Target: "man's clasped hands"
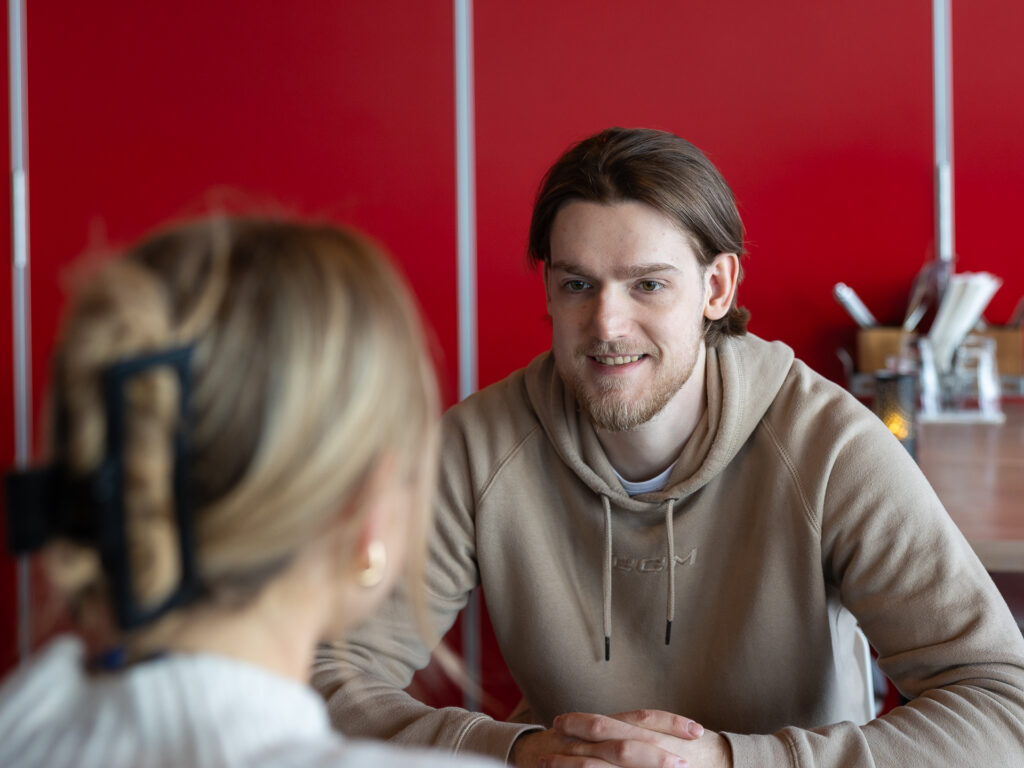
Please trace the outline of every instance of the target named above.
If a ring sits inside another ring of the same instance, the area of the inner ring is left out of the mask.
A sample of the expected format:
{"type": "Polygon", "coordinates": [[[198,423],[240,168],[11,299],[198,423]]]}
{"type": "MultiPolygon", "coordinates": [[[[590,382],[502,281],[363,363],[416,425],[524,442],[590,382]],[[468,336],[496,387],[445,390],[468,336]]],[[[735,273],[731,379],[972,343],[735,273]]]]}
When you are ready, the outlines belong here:
{"type": "Polygon", "coordinates": [[[623,768],[731,768],[731,757],[728,742],[718,733],[704,729],[699,723],[685,717],[664,711],[644,709],[610,715],[583,713],[569,713],[558,716],[550,729],[525,733],[514,743],[509,762],[519,768],[605,768],[612,766],[623,768]]]}

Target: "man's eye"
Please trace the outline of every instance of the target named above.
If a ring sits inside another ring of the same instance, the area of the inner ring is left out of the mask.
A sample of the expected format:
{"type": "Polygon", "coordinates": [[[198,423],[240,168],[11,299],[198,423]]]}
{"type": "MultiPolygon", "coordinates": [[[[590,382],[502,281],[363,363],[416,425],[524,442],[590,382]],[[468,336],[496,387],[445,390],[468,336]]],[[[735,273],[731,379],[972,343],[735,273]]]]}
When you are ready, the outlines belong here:
{"type": "Polygon", "coordinates": [[[659,290],[663,287],[661,283],[655,280],[643,280],[638,284],[642,291],[647,292],[655,292],[659,290]]]}
{"type": "Polygon", "coordinates": [[[584,290],[590,286],[586,281],[580,280],[569,280],[564,283],[564,287],[570,292],[576,293],[584,290]]]}

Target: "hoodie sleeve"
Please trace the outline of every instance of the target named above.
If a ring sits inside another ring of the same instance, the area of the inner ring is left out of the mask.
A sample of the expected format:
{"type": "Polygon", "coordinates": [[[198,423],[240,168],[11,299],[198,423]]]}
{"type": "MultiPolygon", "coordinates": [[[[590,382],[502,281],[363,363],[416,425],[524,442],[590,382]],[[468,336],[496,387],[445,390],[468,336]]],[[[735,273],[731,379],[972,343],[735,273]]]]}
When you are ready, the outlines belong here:
{"type": "MultiPolygon", "coordinates": [[[[434,643],[427,643],[418,629],[416,609],[406,590],[396,590],[369,621],[341,641],[320,646],[313,665],[312,684],[326,699],[333,726],[348,736],[390,740],[400,744],[433,746],[453,751],[486,754],[505,761],[518,734],[537,727],[496,721],[485,715],[454,707],[437,709],[424,705],[405,692],[415,671],[427,666],[434,643]]],[[[427,636],[441,638],[452,625],[479,581],[475,548],[475,514],[474,471],[463,432],[457,426],[454,414],[445,417],[442,438],[442,465],[433,527],[426,564],[423,617],[427,636]]]]}
{"type": "Polygon", "coordinates": [[[787,451],[790,469],[805,498],[807,516],[820,524],[824,578],[840,590],[842,604],[854,614],[875,650],[882,670],[910,702],[862,726],[847,722],[811,729],[787,728],[773,735],[728,735],[736,768],[771,765],[816,768],[863,766],[926,768],[939,765],[1024,766],[1024,640],[999,592],[910,455],[874,416],[856,403],[834,400],[822,409],[789,410],[786,423],[777,419],[780,450],[787,451]]]}

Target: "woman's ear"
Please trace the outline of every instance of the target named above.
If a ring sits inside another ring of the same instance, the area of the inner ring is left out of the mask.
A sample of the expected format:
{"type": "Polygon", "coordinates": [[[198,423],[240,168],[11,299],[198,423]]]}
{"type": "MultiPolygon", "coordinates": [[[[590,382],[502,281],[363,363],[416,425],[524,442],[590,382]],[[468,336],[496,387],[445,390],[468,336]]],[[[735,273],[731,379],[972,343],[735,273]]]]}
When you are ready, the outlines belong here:
{"type": "Polygon", "coordinates": [[[393,528],[396,524],[392,490],[398,481],[398,462],[394,456],[388,456],[378,461],[356,496],[345,509],[339,511],[338,525],[357,525],[357,529],[350,532],[350,541],[355,541],[348,572],[360,586],[370,588],[378,585],[386,575],[388,555],[387,543],[394,540],[393,528]]]}
{"type": "Polygon", "coordinates": [[[360,587],[371,589],[381,584],[387,572],[388,560],[388,552],[386,546],[380,538],[369,538],[365,542],[361,542],[357,548],[355,580],[360,587]]]}
{"type": "Polygon", "coordinates": [[[328,531],[314,543],[328,574],[323,593],[328,594],[331,607],[321,631],[323,640],[339,638],[365,619],[388,593],[403,562],[401,516],[396,509],[396,489],[401,483],[398,462],[387,458],[377,463],[368,473],[357,493],[337,510],[328,531]]]}
{"type": "Polygon", "coordinates": [[[717,320],[725,316],[732,306],[739,280],[739,260],[736,253],[720,253],[714,259],[704,270],[704,289],[705,293],[704,316],[711,320],[717,320]]]}

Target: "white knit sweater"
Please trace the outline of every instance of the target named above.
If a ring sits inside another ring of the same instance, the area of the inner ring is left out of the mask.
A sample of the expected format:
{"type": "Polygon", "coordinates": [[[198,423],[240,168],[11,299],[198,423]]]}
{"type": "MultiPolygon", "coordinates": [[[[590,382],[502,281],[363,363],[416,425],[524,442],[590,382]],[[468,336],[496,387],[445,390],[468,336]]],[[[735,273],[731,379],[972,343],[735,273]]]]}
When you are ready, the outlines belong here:
{"type": "Polygon", "coordinates": [[[85,672],[83,643],[72,636],[55,639],[25,668],[17,671],[0,688],[0,766],[7,768],[91,768],[252,766],[404,766],[410,768],[483,768],[498,765],[487,760],[458,758],[438,752],[414,751],[378,743],[346,740],[331,729],[322,699],[308,687],[258,667],[222,656],[198,654],[171,655],[133,666],[121,672],[95,675],[85,672]]]}

